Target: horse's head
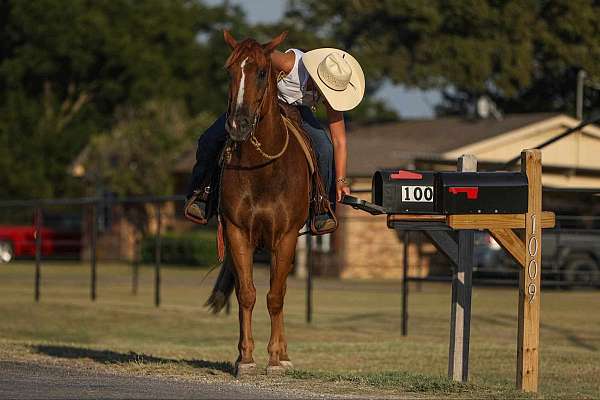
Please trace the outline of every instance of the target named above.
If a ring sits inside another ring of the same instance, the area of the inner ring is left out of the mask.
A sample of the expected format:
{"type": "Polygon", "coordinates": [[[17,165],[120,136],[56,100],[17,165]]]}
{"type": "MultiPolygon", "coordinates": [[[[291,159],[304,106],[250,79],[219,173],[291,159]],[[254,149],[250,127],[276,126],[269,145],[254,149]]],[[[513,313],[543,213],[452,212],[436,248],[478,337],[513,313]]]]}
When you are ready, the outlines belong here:
{"type": "MultiPolygon", "coordinates": [[[[268,99],[269,94],[268,89],[273,76],[270,55],[275,48],[285,40],[287,32],[282,33],[266,44],[260,44],[252,39],[246,39],[238,43],[228,31],[224,31],[224,39],[233,50],[227,61],[225,66],[229,73],[230,78],[228,112],[226,128],[231,139],[235,141],[245,141],[251,134],[261,116],[263,105],[268,99]]],[[[270,94],[274,96],[275,92],[270,94]]]]}

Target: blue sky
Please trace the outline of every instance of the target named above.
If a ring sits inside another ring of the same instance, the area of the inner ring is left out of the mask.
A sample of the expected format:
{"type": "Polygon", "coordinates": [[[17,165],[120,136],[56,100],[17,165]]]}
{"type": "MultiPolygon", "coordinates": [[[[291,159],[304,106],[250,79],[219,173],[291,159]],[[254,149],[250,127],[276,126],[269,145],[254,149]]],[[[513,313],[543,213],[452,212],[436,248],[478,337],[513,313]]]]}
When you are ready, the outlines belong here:
{"type": "MultiPolygon", "coordinates": [[[[394,109],[398,111],[403,118],[433,118],[433,108],[440,99],[440,94],[436,91],[424,91],[386,84],[382,88],[377,94],[377,97],[388,101],[390,106],[394,109]]],[[[278,20],[283,15],[287,1],[285,0],[229,0],[233,4],[239,4],[246,12],[248,19],[251,23],[262,22],[273,22],[278,20]]],[[[221,4],[223,0],[204,0],[208,4],[221,4]]]]}

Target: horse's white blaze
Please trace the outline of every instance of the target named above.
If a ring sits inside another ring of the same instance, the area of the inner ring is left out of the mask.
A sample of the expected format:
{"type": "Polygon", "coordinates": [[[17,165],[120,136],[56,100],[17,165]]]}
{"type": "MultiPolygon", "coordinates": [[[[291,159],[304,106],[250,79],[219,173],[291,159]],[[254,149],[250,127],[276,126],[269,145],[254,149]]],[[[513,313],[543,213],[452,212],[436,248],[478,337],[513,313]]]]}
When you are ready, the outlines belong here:
{"type": "Polygon", "coordinates": [[[242,61],[241,66],[241,70],[242,74],[241,77],[238,91],[237,95],[236,108],[239,108],[243,103],[244,92],[245,80],[245,75],[244,68],[248,57],[247,57],[242,61]]]}

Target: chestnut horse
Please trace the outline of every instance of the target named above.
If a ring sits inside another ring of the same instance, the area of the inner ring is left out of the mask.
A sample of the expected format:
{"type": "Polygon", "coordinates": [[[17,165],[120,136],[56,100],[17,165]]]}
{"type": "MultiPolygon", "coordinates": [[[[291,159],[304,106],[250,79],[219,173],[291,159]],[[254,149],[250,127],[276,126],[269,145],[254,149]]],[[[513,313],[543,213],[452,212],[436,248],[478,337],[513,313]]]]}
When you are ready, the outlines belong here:
{"type": "Polygon", "coordinates": [[[263,45],[249,38],[238,43],[226,30],[223,38],[233,50],[225,65],[230,77],[228,115],[226,125],[230,142],[222,171],[220,213],[227,250],[227,254],[211,296],[206,304],[216,312],[220,310],[235,287],[239,308],[239,355],[236,364],[237,376],[255,372],[256,368],[253,357],[252,314],[257,292],[253,283],[253,255],[256,248],[268,249],[271,254],[270,277],[270,289],[267,295],[267,305],[271,320],[271,334],[267,350],[269,354],[267,373],[279,373],[292,366],[288,355],[284,329],[283,309],[287,275],[291,269],[299,231],[307,220],[309,209],[310,172],[305,155],[297,140],[288,131],[278,106],[277,89],[277,75],[271,64],[270,54],[287,37],[285,32],[263,45]]]}

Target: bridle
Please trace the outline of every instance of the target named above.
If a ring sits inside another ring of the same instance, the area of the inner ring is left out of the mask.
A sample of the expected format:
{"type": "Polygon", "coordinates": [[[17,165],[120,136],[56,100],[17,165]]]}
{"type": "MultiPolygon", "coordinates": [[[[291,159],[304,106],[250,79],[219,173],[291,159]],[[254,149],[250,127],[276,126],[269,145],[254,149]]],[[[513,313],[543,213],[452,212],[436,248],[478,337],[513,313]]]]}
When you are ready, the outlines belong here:
{"type": "MultiPolygon", "coordinates": [[[[282,120],[284,128],[285,128],[286,136],[285,142],[283,148],[276,154],[272,155],[265,152],[262,148],[262,144],[255,135],[256,127],[261,118],[262,111],[266,102],[269,97],[270,81],[268,81],[259,105],[254,116],[249,137],[251,143],[257,151],[261,155],[268,160],[274,160],[282,156],[288,147],[289,141],[289,131],[286,123],[282,120]]],[[[228,164],[231,159],[233,148],[238,144],[230,138],[228,139],[225,151],[225,160],[228,164]]],[[[272,61],[269,60],[269,66],[267,74],[268,79],[271,80],[272,65],[272,61]]],[[[229,100],[228,109],[229,111],[231,104],[231,98],[229,100]]]]}

